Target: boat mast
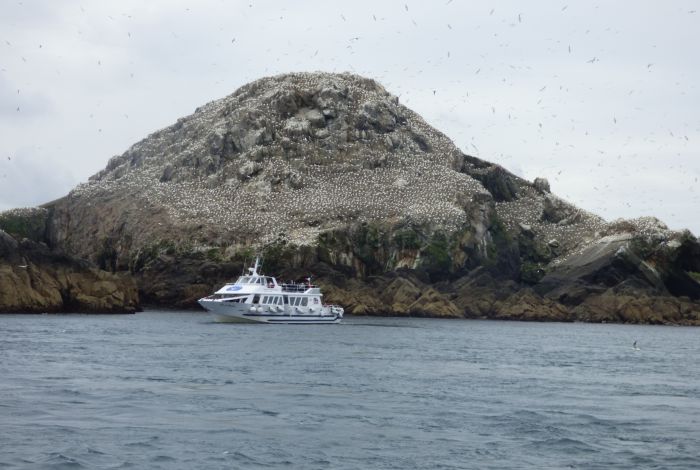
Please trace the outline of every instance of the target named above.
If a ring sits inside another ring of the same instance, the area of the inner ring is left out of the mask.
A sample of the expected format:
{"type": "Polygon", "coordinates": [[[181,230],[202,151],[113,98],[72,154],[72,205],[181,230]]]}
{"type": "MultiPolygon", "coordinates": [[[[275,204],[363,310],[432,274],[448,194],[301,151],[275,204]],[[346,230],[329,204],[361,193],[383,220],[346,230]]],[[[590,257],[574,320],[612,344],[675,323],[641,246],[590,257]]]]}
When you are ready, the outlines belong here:
{"type": "Polygon", "coordinates": [[[257,270],[259,266],[259,258],[260,257],[256,256],[255,263],[253,268],[249,268],[251,271],[251,275],[256,276],[258,276],[258,274],[257,270]]]}

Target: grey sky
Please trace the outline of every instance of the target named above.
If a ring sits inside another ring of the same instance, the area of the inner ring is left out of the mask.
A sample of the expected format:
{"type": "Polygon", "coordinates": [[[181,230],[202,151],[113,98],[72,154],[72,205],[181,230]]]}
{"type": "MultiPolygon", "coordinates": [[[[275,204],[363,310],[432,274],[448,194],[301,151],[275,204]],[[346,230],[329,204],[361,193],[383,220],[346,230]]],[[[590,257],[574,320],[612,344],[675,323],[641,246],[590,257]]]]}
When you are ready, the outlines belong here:
{"type": "Polygon", "coordinates": [[[292,71],[350,71],[375,78],[466,152],[500,164],[526,178],[548,177],[555,193],[608,219],[655,214],[673,228],[688,228],[700,235],[700,63],[697,48],[700,30],[700,5],[693,1],[579,2],[558,1],[436,2],[400,1],[159,1],[118,1],[4,1],[0,18],[0,209],[35,205],[63,195],[141,138],[258,77],[292,71]]]}

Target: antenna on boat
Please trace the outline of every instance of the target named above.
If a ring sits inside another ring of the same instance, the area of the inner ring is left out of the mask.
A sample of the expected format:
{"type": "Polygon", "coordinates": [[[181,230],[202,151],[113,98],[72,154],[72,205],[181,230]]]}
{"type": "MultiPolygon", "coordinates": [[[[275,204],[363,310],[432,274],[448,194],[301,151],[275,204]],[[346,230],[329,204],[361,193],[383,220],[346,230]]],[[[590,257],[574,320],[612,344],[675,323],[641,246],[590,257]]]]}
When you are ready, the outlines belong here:
{"type": "Polygon", "coordinates": [[[258,268],[261,267],[262,263],[260,261],[260,256],[256,256],[255,259],[255,263],[253,267],[249,267],[248,270],[249,270],[251,275],[255,276],[260,275],[258,272],[258,268]]]}

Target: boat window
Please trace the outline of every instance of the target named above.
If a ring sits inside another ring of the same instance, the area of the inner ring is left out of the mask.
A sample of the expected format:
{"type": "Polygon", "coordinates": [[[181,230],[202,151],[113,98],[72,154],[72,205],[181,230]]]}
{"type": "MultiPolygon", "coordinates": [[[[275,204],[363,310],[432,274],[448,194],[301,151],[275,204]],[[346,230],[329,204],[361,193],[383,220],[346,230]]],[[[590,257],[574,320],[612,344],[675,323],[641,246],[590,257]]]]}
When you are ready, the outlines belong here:
{"type": "Polygon", "coordinates": [[[249,282],[249,278],[247,277],[241,277],[235,282],[238,284],[247,284],[249,282]]]}
{"type": "Polygon", "coordinates": [[[258,304],[260,301],[260,297],[259,295],[255,295],[253,299],[253,304],[258,304]]]}
{"type": "Polygon", "coordinates": [[[308,305],[308,298],[303,296],[301,305],[305,307],[306,306],[308,305]]]}
{"type": "Polygon", "coordinates": [[[289,300],[287,295],[283,296],[283,303],[285,304],[289,304],[289,300]]]}

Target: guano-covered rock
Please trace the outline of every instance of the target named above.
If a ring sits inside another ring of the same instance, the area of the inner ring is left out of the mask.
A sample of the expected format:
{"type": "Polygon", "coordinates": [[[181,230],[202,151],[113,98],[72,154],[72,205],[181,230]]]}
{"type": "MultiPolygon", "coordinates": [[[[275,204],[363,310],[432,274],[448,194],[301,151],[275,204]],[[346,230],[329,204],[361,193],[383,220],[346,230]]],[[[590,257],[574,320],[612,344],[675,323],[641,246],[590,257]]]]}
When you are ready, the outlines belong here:
{"type": "Polygon", "coordinates": [[[672,232],[652,219],[608,222],[555,196],[544,178],[529,182],[492,163],[465,154],[374,80],[350,74],[297,73],[259,79],[154,133],[109,161],[105,169],[49,207],[48,240],[52,247],[91,260],[107,271],[131,271],[146,303],[189,306],[215,286],[235,276],[255,251],[264,253],[267,271],[294,278],[313,273],[326,290],[327,300],[343,304],[350,313],[502,318],[532,320],[697,323],[700,318],[698,299],[699,243],[691,234],[672,232]]]}

